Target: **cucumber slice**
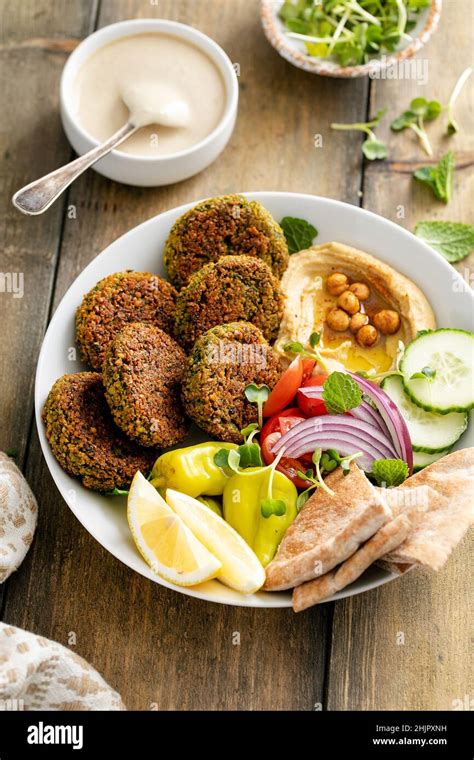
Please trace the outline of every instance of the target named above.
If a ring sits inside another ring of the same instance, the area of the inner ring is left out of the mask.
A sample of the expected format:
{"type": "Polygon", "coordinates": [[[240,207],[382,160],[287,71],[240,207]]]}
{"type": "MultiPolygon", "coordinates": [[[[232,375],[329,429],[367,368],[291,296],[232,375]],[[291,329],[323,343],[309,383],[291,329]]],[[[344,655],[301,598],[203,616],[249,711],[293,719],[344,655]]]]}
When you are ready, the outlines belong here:
{"type": "Polygon", "coordinates": [[[468,414],[456,412],[442,415],[426,411],[415,405],[405,393],[401,376],[393,374],[382,381],[381,386],[399,409],[407,424],[414,451],[432,454],[443,452],[452,447],[465,430],[468,423],[468,414]]]}
{"type": "Polygon", "coordinates": [[[466,411],[474,406],[474,334],[463,330],[446,328],[422,333],[407,346],[399,366],[403,376],[403,384],[406,392],[415,404],[423,409],[441,414],[466,411]],[[413,375],[428,367],[437,373],[430,379],[413,378],[413,375]]]}
{"type": "Polygon", "coordinates": [[[414,452],[413,461],[413,471],[417,472],[436,461],[444,456],[449,453],[449,449],[445,451],[433,454],[429,454],[421,452],[414,452]]]}

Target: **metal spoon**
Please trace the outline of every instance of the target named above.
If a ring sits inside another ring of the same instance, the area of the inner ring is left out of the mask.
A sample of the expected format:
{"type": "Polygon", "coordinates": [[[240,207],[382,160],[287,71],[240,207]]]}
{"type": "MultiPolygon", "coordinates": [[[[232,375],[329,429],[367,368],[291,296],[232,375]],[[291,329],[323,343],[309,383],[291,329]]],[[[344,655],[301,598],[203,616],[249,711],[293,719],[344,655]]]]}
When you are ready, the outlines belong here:
{"type": "Polygon", "coordinates": [[[69,185],[88,168],[123,142],[140,128],[155,123],[172,127],[184,127],[189,121],[189,110],[187,104],[179,99],[168,97],[163,98],[164,92],[163,87],[153,86],[150,97],[150,87],[144,87],[141,82],[139,86],[129,87],[122,93],[123,99],[130,111],[129,120],[106,141],[69,163],[30,183],[16,192],[12,198],[12,203],[18,210],[27,215],[38,215],[46,211],[69,185]],[[143,100],[144,95],[148,100],[143,100]]]}

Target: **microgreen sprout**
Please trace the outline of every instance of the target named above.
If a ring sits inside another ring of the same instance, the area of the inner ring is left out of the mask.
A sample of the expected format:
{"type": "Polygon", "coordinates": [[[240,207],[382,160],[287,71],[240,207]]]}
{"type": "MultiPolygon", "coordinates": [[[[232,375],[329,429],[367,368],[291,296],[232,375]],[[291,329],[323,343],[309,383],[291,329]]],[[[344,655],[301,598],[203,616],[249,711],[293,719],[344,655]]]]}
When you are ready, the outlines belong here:
{"type": "Polygon", "coordinates": [[[383,142],[378,139],[372,129],[378,126],[382,117],[385,113],[386,109],[380,109],[373,119],[367,122],[360,122],[348,124],[332,123],[331,128],[335,130],[355,130],[364,132],[368,138],[362,143],[362,151],[365,157],[369,160],[385,159],[388,155],[387,146],[383,142]]]}
{"type": "Polygon", "coordinates": [[[425,122],[432,121],[438,117],[441,112],[442,108],[441,104],[435,100],[428,101],[424,98],[415,98],[410,103],[409,110],[405,111],[391,123],[391,130],[397,132],[409,128],[416,134],[424,150],[429,156],[433,155],[432,147],[425,129],[425,122]]]}
{"type": "Polygon", "coordinates": [[[458,132],[459,128],[458,124],[454,118],[453,112],[455,103],[460,94],[462,89],[472,73],[473,68],[472,66],[467,68],[462,72],[457,81],[450,96],[448,103],[446,107],[448,115],[447,130],[447,135],[452,135],[458,132]]]}

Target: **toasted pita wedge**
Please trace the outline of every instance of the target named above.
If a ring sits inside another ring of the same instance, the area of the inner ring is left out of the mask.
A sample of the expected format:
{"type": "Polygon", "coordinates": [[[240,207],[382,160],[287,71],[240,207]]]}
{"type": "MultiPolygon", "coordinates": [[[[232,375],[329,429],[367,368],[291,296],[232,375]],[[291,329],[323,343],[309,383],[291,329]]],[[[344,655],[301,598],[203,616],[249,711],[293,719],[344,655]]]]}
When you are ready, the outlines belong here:
{"type": "Polygon", "coordinates": [[[437,571],[445,564],[454,547],[459,543],[474,520],[474,447],[451,453],[407,479],[399,488],[385,489],[385,494],[379,494],[386,499],[394,514],[408,514],[414,525],[406,540],[399,546],[382,558],[384,562],[408,565],[412,564],[423,565],[437,571]]]}
{"type": "Polygon", "coordinates": [[[309,499],[285,534],[275,557],[266,568],[265,590],[279,590],[291,588],[326,573],[352,555],[360,545],[376,533],[379,528],[391,519],[391,511],[357,465],[353,464],[348,474],[344,476],[340,467],[329,475],[325,482],[336,492],[333,497],[320,489],[309,499]]]}
{"type": "Polygon", "coordinates": [[[383,526],[361,547],[348,559],[337,568],[322,576],[299,586],[293,590],[293,608],[296,613],[313,605],[318,604],[355,581],[373,562],[388,552],[394,549],[405,540],[411,528],[411,522],[406,515],[402,514],[383,526]]]}

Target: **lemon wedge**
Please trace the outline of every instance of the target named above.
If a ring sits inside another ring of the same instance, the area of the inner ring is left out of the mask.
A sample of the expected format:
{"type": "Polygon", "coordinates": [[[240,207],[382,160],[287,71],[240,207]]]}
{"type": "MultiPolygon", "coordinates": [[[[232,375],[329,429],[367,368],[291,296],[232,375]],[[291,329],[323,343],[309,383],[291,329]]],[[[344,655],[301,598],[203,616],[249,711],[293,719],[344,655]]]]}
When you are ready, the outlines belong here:
{"type": "Polygon", "coordinates": [[[188,586],[198,584],[215,577],[221,568],[221,563],[193,534],[176,512],[172,510],[154,488],[141,473],[137,471],[130,488],[127,507],[128,522],[135,543],[140,552],[153,571],[163,578],[177,585],[188,586]]]}
{"type": "Polygon", "coordinates": [[[216,575],[219,581],[245,594],[255,593],[265,582],[265,572],[256,555],[240,535],[221,517],[197,500],[189,496],[168,488],[166,494],[166,501],[194,534],[210,552],[220,560],[222,566],[216,575]]]}

